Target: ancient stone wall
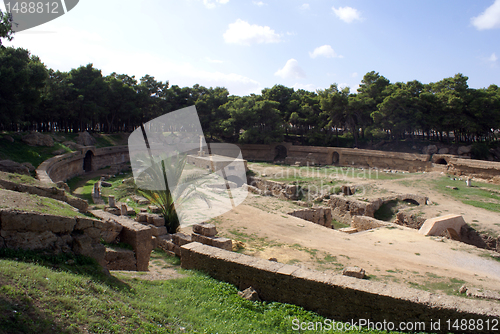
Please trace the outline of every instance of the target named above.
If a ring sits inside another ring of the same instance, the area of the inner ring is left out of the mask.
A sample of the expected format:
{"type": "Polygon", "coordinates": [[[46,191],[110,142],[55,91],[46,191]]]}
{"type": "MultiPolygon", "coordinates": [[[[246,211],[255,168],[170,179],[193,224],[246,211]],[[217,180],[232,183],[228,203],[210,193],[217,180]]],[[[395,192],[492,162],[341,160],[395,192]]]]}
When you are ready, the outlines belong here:
{"type": "Polygon", "coordinates": [[[293,211],[288,214],[314,223],[328,228],[332,228],[332,217],[331,208],[327,207],[315,207],[311,208],[303,209],[293,211]]]}
{"type": "Polygon", "coordinates": [[[466,319],[493,319],[500,316],[500,305],[491,302],[471,300],[453,296],[439,295],[419,290],[337,275],[329,275],[291,265],[265,260],[212,247],[195,242],[181,246],[181,266],[186,269],[194,269],[202,271],[215,278],[236,285],[241,291],[252,286],[263,300],[295,304],[334,320],[347,322],[369,319],[374,322],[394,322],[425,321],[426,331],[430,331],[430,321],[440,319],[442,325],[447,320],[452,321],[466,319]]]}
{"type": "Polygon", "coordinates": [[[65,191],[65,190],[47,186],[47,187],[24,184],[19,184],[11,181],[0,179],[0,188],[8,190],[39,195],[40,196],[52,198],[61,201],[65,202],[76,208],[81,212],[86,212],[88,207],[87,201],[72,196],[68,196],[65,191]]]}
{"type": "Polygon", "coordinates": [[[53,215],[17,211],[13,210],[0,210],[0,247],[4,247],[13,249],[48,250],[71,252],[91,257],[97,260],[101,265],[106,266],[104,258],[105,252],[105,248],[100,242],[100,238],[109,238],[110,234],[116,233],[116,226],[110,222],[103,222],[94,219],[79,217],[64,217],[53,215]]]}
{"type": "Polygon", "coordinates": [[[127,146],[115,146],[96,149],[95,147],[85,147],[76,152],[73,152],[51,158],[45,161],[38,167],[36,171],[38,179],[43,182],[48,183],[64,181],[84,173],[84,159],[88,152],[91,155],[90,162],[92,170],[97,170],[108,166],[125,163],[129,161],[129,154],[127,146]]]}
{"type": "Polygon", "coordinates": [[[451,173],[457,175],[468,175],[500,182],[500,162],[493,162],[469,159],[463,159],[447,154],[418,154],[356,149],[333,147],[295,146],[290,143],[262,145],[239,145],[244,159],[251,161],[264,161],[273,162],[279,151],[278,146],[286,150],[285,162],[292,165],[298,163],[305,165],[311,162],[315,165],[330,165],[397,169],[412,172],[437,170],[451,173]]]}
{"type": "Polygon", "coordinates": [[[278,198],[283,199],[297,200],[299,197],[299,190],[297,185],[289,185],[285,183],[269,180],[264,179],[257,177],[248,177],[248,185],[251,187],[257,188],[262,195],[271,195],[278,198]]]}

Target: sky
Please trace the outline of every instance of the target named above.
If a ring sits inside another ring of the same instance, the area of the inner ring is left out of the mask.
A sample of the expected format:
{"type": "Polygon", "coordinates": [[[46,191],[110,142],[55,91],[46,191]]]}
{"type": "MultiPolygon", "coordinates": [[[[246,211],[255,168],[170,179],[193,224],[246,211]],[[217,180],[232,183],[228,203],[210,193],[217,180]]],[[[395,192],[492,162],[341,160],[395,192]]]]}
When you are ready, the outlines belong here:
{"type": "MultiPolygon", "coordinates": [[[[91,63],[105,75],[112,73],[135,75],[137,79],[148,74],[160,81],[183,87],[198,84],[207,87],[225,86],[232,95],[260,94],[261,90],[278,84],[311,91],[327,88],[334,83],[342,87],[350,87],[354,93],[367,72],[376,71],[394,83],[418,80],[424,83],[435,82],[461,73],[469,77],[470,88],[483,88],[500,82],[500,0],[424,0],[416,1],[394,0],[311,0],[307,1],[281,0],[80,0],[78,5],[64,15],[47,23],[15,34],[12,42],[4,42],[8,46],[26,48],[39,57],[48,68],[64,71],[91,63]]],[[[2,2],[0,9],[6,10],[2,2]]]]}

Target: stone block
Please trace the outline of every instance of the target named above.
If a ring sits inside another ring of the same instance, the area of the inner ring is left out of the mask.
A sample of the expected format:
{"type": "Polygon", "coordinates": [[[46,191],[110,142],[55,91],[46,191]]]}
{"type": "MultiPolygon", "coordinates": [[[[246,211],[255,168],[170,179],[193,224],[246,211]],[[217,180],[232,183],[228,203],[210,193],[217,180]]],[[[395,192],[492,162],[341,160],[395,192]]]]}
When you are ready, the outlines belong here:
{"type": "Polygon", "coordinates": [[[209,237],[199,234],[193,232],[191,235],[191,238],[193,242],[198,242],[207,245],[212,246],[213,242],[213,238],[211,237],[209,237]]]}
{"type": "Polygon", "coordinates": [[[365,277],[365,270],[361,268],[357,267],[348,267],[343,270],[343,275],[357,278],[362,279],[365,277]]]}
{"type": "Polygon", "coordinates": [[[148,205],[148,209],[153,213],[161,213],[161,212],[160,208],[154,205],[150,205],[149,207],[148,205]]]}
{"type": "Polygon", "coordinates": [[[123,216],[113,216],[101,210],[90,211],[93,215],[102,219],[111,219],[123,226],[119,235],[120,241],[128,244],[132,246],[134,250],[136,258],[137,268],[138,271],[146,271],[148,270],[150,254],[153,248],[152,237],[152,231],[150,227],[143,225],[123,216]]]}
{"type": "Polygon", "coordinates": [[[194,224],[192,227],[194,233],[209,237],[214,237],[217,233],[217,231],[215,225],[207,223],[202,223],[198,224],[194,224]]]}
{"type": "Polygon", "coordinates": [[[227,238],[220,237],[216,237],[212,239],[212,246],[215,247],[230,251],[232,251],[232,240],[227,238]]]}
{"type": "Polygon", "coordinates": [[[243,298],[250,301],[261,301],[257,292],[253,287],[249,287],[243,291],[238,291],[238,295],[243,298]]]}
{"type": "Polygon", "coordinates": [[[154,225],[151,224],[147,225],[150,227],[152,231],[152,235],[156,237],[167,234],[167,231],[165,226],[162,226],[158,227],[154,225]]]}
{"type": "Polygon", "coordinates": [[[106,266],[108,270],[126,270],[133,271],[137,270],[135,254],[132,250],[122,249],[118,249],[106,248],[105,255],[106,266]]]}
{"type": "Polygon", "coordinates": [[[450,233],[450,235],[453,234],[459,237],[461,228],[466,224],[462,216],[453,214],[449,214],[444,216],[427,219],[422,226],[419,231],[419,233],[428,236],[439,236],[443,231],[448,230],[450,233]],[[450,232],[450,229],[454,231],[450,232]]]}
{"type": "Polygon", "coordinates": [[[121,211],[120,209],[116,207],[111,207],[107,206],[104,208],[104,212],[105,211],[117,216],[121,215],[121,211]]]}
{"type": "Polygon", "coordinates": [[[177,232],[179,233],[172,234],[172,239],[173,243],[179,246],[183,246],[184,245],[192,242],[192,237],[191,235],[187,235],[183,233],[177,232]]]}
{"type": "Polygon", "coordinates": [[[136,215],[135,221],[142,223],[147,223],[148,219],[148,214],[143,212],[141,212],[136,215]]]}

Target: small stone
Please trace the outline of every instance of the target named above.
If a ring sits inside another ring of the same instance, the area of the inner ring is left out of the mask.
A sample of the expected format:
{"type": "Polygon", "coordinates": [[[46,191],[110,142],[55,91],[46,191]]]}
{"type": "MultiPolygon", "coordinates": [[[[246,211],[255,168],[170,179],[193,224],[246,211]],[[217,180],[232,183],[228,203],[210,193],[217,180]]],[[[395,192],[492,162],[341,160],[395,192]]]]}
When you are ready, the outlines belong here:
{"type": "Polygon", "coordinates": [[[463,285],[459,288],[458,292],[461,294],[465,294],[467,291],[467,287],[464,285],[463,285]]]}
{"type": "Polygon", "coordinates": [[[273,257],[272,257],[267,260],[274,262],[278,262],[277,258],[273,257]]]}
{"type": "Polygon", "coordinates": [[[362,279],[365,277],[365,270],[359,267],[348,267],[343,270],[343,275],[357,278],[362,279]]]}
{"type": "Polygon", "coordinates": [[[110,182],[102,181],[101,182],[101,186],[106,187],[112,187],[112,184],[110,182]]]}
{"type": "Polygon", "coordinates": [[[238,292],[238,295],[245,299],[249,300],[250,301],[261,301],[256,290],[252,287],[250,287],[246,289],[238,292]]]}

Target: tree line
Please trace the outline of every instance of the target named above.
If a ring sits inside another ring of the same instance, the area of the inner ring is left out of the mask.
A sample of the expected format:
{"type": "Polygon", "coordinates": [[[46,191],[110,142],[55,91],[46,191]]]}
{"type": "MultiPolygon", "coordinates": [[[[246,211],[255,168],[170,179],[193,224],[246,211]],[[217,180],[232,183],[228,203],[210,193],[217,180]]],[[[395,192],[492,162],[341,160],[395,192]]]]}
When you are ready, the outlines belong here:
{"type": "Polygon", "coordinates": [[[262,90],[260,94],[241,96],[230,95],[225,87],[206,88],[197,84],[192,87],[181,87],[157,80],[148,74],[139,79],[125,74],[112,73],[106,76],[91,64],[73,69],[68,72],[55,71],[46,67],[39,58],[25,49],[7,47],[0,45],[0,131],[60,131],[65,132],[92,131],[105,132],[132,131],[143,123],[169,112],[196,104],[202,127],[207,137],[214,141],[246,143],[268,143],[286,140],[306,145],[339,145],[339,138],[350,137],[356,146],[359,140],[419,138],[455,142],[493,141],[500,126],[500,88],[492,83],[488,88],[476,89],[468,87],[466,75],[458,74],[434,83],[424,84],[418,81],[392,83],[385,77],[374,71],[365,74],[357,91],[353,93],[347,88],[340,89],[337,84],[314,92],[277,85],[262,90]]]}

